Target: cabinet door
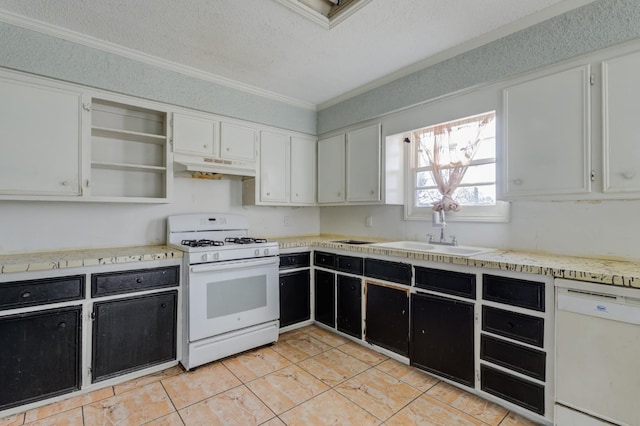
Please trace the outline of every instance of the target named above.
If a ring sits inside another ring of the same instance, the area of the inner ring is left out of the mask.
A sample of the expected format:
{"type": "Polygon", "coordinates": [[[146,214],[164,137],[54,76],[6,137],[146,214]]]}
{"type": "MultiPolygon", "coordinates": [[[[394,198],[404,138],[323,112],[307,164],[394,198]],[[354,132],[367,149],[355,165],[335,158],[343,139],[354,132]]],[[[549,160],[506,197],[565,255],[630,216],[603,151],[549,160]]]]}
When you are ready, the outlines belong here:
{"type": "Polygon", "coordinates": [[[9,316],[0,318],[0,393],[0,411],[6,409],[67,393],[80,389],[81,379],[80,369],[81,363],[81,306],[68,308],[58,309],[9,316]]]}
{"type": "Polygon", "coordinates": [[[603,68],[604,144],[604,192],[640,192],[640,165],[637,161],[640,157],[640,145],[638,135],[638,119],[640,115],[640,106],[637,101],[640,97],[640,87],[637,83],[637,79],[640,74],[640,52],[603,62],[603,68]]]}
{"type": "Polygon", "coordinates": [[[305,321],[310,319],[310,271],[304,270],[280,275],[280,327],[283,327],[305,321]]]}
{"type": "Polygon", "coordinates": [[[504,90],[504,130],[505,134],[504,163],[504,195],[509,197],[543,195],[574,194],[590,193],[590,123],[589,66],[582,66],[510,87],[504,90]]]}
{"type": "Polygon", "coordinates": [[[14,80],[0,79],[0,135],[2,139],[0,153],[0,194],[33,195],[54,195],[67,196],[80,194],[80,155],[82,98],[81,93],[14,80]]]}
{"type": "Polygon", "coordinates": [[[175,152],[210,156],[214,156],[215,152],[215,146],[216,122],[212,119],[174,113],[173,118],[173,147],[175,152]]]}
{"type": "Polygon", "coordinates": [[[172,360],[176,358],[177,291],[170,291],[149,295],[94,303],[93,313],[92,380],[96,382],[153,365],[172,360]]]}
{"type": "Polygon", "coordinates": [[[474,304],[452,299],[431,295],[413,294],[412,302],[411,364],[415,366],[469,386],[474,386],[474,304]]]}
{"type": "Polygon", "coordinates": [[[335,327],[335,274],[324,271],[316,270],[314,276],[315,280],[315,320],[331,327],[335,327]]]}
{"type": "Polygon", "coordinates": [[[380,124],[367,127],[347,133],[346,145],[347,175],[346,190],[347,198],[347,202],[375,201],[380,201],[380,154],[381,150],[380,139],[380,124]]]}
{"type": "Polygon", "coordinates": [[[289,137],[285,135],[266,132],[261,132],[260,143],[260,198],[262,202],[288,203],[289,199],[289,183],[290,179],[288,166],[290,162],[289,155],[289,137]]]}
{"type": "Polygon", "coordinates": [[[345,135],[339,135],[331,138],[320,140],[318,142],[318,203],[341,203],[345,201],[345,135]]]}
{"type": "Polygon", "coordinates": [[[290,163],[291,177],[290,181],[291,193],[290,199],[292,204],[314,204],[316,196],[316,143],[315,139],[308,139],[293,137],[291,138],[290,163]]]}
{"type": "Polygon", "coordinates": [[[406,357],[409,355],[409,301],[408,290],[379,285],[367,281],[366,288],[366,322],[365,335],[366,341],[394,352],[406,357]]]}
{"type": "Polygon", "coordinates": [[[359,339],[362,337],[362,310],[361,281],[359,278],[341,275],[337,275],[337,329],[342,332],[350,335],[359,339]]]}
{"type": "Polygon", "coordinates": [[[220,125],[220,157],[226,159],[233,159],[255,162],[256,129],[235,124],[222,122],[220,125]]]}

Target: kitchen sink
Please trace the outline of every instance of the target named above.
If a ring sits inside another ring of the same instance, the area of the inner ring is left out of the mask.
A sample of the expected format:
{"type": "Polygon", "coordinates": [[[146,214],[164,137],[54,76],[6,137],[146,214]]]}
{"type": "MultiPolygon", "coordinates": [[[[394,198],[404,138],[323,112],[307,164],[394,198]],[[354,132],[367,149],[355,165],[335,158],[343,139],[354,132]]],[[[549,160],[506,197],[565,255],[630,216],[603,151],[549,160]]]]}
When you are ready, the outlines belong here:
{"type": "Polygon", "coordinates": [[[346,239],[348,240],[340,240],[330,241],[334,243],[348,244],[357,245],[371,244],[374,242],[370,241],[366,241],[358,240],[346,239]]]}
{"type": "Polygon", "coordinates": [[[436,248],[435,246],[427,243],[416,241],[393,241],[395,242],[381,243],[376,243],[371,245],[374,247],[386,248],[393,249],[409,250],[420,251],[430,251],[436,248]]]}
{"type": "Polygon", "coordinates": [[[416,241],[393,241],[395,242],[381,243],[375,243],[370,245],[373,247],[406,250],[419,251],[437,254],[467,257],[490,252],[495,251],[495,249],[489,248],[469,246],[448,246],[432,244],[416,241]]]}

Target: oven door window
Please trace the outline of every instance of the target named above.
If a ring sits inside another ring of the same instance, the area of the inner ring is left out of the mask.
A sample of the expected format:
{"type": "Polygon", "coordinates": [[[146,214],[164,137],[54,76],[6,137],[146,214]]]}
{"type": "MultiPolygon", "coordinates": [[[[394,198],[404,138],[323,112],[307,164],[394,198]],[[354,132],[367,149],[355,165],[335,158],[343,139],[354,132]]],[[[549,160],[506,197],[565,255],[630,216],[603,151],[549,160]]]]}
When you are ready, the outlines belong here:
{"type": "Polygon", "coordinates": [[[267,279],[266,275],[259,275],[257,276],[207,283],[206,305],[207,315],[207,319],[212,319],[262,308],[267,306],[267,279]]]}
{"type": "Polygon", "coordinates": [[[265,265],[264,260],[253,266],[248,262],[239,263],[237,267],[230,268],[225,264],[218,270],[215,265],[189,274],[188,292],[189,304],[188,310],[189,332],[189,340],[192,342],[278,319],[279,315],[278,274],[278,261],[276,257],[273,262],[265,265]]]}

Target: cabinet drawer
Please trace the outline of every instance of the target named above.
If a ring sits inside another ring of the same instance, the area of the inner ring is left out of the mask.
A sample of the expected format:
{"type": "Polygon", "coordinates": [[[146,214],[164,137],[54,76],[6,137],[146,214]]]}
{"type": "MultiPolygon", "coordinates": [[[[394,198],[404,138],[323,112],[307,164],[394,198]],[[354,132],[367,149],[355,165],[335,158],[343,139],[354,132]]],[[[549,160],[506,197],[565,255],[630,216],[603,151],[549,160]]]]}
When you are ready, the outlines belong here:
{"type": "Polygon", "coordinates": [[[486,306],[482,306],[482,330],[540,347],[543,347],[544,333],[544,319],[523,314],[507,311],[486,306]]]}
{"type": "Polygon", "coordinates": [[[489,336],[483,335],[481,338],[481,344],[480,357],[482,359],[532,377],[545,382],[546,360],[546,356],[545,352],[525,347],[509,342],[489,336]]]}
{"type": "Polygon", "coordinates": [[[308,267],[310,266],[310,252],[306,252],[304,253],[300,253],[280,255],[280,263],[279,269],[288,269],[308,267]]]}
{"type": "Polygon", "coordinates": [[[92,297],[126,293],[151,289],[177,286],[179,283],[179,266],[113,272],[96,274],[92,274],[92,297]]]}
{"type": "Polygon", "coordinates": [[[415,267],[415,283],[416,287],[454,295],[476,300],[476,279],[475,275],[471,274],[455,272],[421,267],[415,267]]]}
{"type": "Polygon", "coordinates": [[[362,275],[363,271],[363,259],[361,258],[349,256],[337,256],[337,269],[338,271],[350,273],[358,275],[362,275]]]}
{"type": "Polygon", "coordinates": [[[545,414],[544,399],[544,386],[522,379],[481,364],[481,389],[486,392],[525,408],[541,415],[545,414]]]}
{"type": "Polygon", "coordinates": [[[0,284],[0,310],[2,310],[67,301],[83,299],[85,292],[85,275],[77,275],[71,276],[23,281],[0,284]]]}
{"type": "Polygon", "coordinates": [[[328,268],[335,269],[336,263],[336,255],[329,253],[316,251],[314,254],[314,265],[323,267],[328,268]]]}
{"type": "Polygon", "coordinates": [[[366,258],[364,262],[364,276],[375,278],[407,285],[411,285],[412,273],[411,265],[403,263],[380,260],[376,259],[366,258]]]}
{"type": "Polygon", "coordinates": [[[487,300],[535,310],[545,312],[545,285],[544,283],[504,277],[484,274],[483,277],[483,299],[487,300]]]}

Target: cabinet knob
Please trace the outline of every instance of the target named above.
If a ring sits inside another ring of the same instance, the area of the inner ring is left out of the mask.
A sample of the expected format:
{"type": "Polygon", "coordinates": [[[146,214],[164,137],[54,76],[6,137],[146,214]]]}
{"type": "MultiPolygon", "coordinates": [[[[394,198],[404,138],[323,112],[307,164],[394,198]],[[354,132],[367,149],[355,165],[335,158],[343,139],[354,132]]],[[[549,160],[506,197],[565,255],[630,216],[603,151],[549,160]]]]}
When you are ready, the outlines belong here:
{"type": "Polygon", "coordinates": [[[62,181],[60,184],[63,186],[68,186],[70,185],[69,181],[62,181]]]}
{"type": "Polygon", "coordinates": [[[270,192],[267,192],[266,195],[269,196],[270,196],[270,192]]]}
{"type": "Polygon", "coordinates": [[[226,151],[230,151],[230,148],[228,147],[227,146],[226,151]]]}
{"type": "Polygon", "coordinates": [[[632,172],[626,171],[628,172],[623,172],[622,175],[625,179],[629,180],[634,178],[635,174],[632,172]]]}
{"type": "Polygon", "coordinates": [[[22,293],[21,297],[24,299],[31,297],[32,294],[31,293],[27,291],[27,292],[22,293]]]}
{"type": "Polygon", "coordinates": [[[142,283],[143,279],[140,277],[139,276],[136,280],[136,283],[142,283]]]}
{"type": "Polygon", "coordinates": [[[207,149],[209,147],[206,145],[207,144],[203,145],[203,148],[207,149]]]}
{"type": "Polygon", "coordinates": [[[58,325],[59,328],[66,328],[66,322],[60,322],[58,325]]]}
{"type": "Polygon", "coordinates": [[[523,180],[521,179],[514,179],[513,182],[515,185],[521,185],[523,182],[523,180]]]}
{"type": "Polygon", "coordinates": [[[341,196],[341,192],[337,192],[337,196],[341,196]]]}
{"type": "Polygon", "coordinates": [[[376,194],[375,193],[375,190],[371,190],[370,193],[372,195],[376,194]]]}
{"type": "Polygon", "coordinates": [[[161,309],[162,307],[163,309],[167,307],[167,304],[166,303],[162,303],[161,305],[161,309]]]}

